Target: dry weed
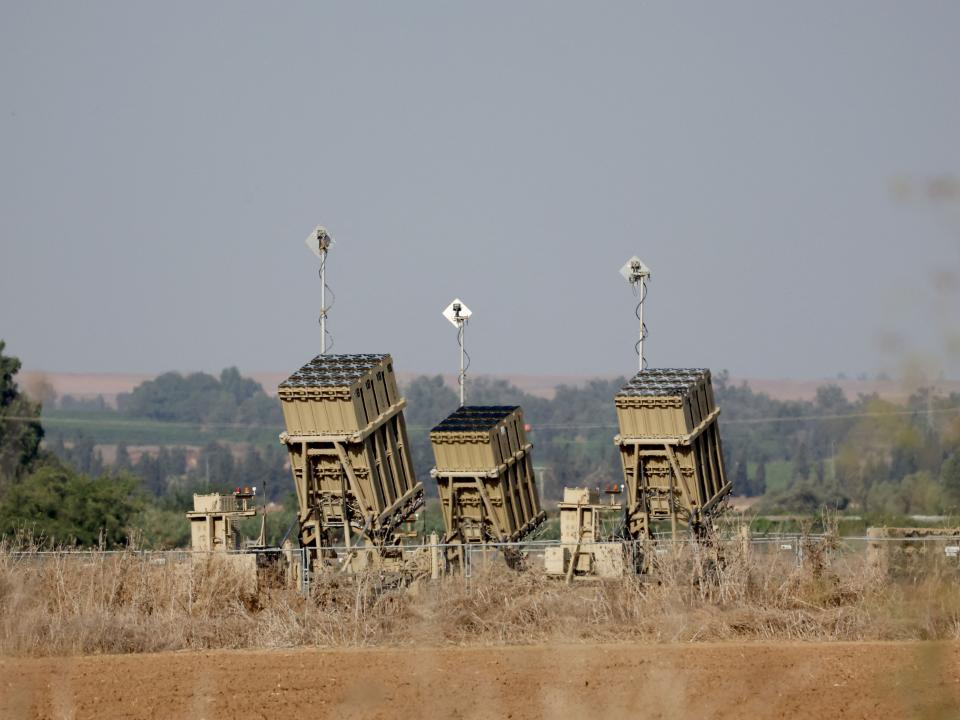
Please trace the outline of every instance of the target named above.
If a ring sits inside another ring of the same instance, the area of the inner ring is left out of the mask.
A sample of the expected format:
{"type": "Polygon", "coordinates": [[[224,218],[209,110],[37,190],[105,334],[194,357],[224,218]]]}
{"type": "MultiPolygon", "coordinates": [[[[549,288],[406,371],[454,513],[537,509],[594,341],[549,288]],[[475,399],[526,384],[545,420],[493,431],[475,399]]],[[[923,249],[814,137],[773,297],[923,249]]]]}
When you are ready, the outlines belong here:
{"type": "Polygon", "coordinates": [[[136,553],[46,553],[0,544],[0,655],[56,655],[220,648],[250,648],[427,643],[510,643],[645,640],[650,641],[960,639],[960,597],[957,566],[914,558],[909,574],[882,573],[866,564],[862,553],[852,553],[833,543],[806,540],[800,567],[794,554],[724,542],[711,546],[676,545],[655,556],[652,575],[605,581],[579,581],[568,586],[534,567],[519,572],[497,563],[484,564],[468,580],[457,575],[405,585],[373,572],[356,575],[324,574],[315,578],[309,598],[285,586],[252,589],[235,567],[221,558],[198,560],[136,553]]]}

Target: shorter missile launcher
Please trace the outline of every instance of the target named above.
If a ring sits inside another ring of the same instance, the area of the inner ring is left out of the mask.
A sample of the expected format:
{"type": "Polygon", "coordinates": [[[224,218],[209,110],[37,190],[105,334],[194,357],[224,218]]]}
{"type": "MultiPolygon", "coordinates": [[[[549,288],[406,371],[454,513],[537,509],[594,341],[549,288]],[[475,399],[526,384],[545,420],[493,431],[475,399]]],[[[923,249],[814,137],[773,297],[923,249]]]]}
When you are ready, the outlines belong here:
{"type": "Polygon", "coordinates": [[[431,430],[430,438],[437,463],[431,474],[437,481],[446,532],[444,542],[480,543],[517,541],[528,535],[542,523],[545,517],[536,488],[530,453],[532,446],[527,440],[521,407],[514,406],[465,406],[458,409],[431,430]]]}

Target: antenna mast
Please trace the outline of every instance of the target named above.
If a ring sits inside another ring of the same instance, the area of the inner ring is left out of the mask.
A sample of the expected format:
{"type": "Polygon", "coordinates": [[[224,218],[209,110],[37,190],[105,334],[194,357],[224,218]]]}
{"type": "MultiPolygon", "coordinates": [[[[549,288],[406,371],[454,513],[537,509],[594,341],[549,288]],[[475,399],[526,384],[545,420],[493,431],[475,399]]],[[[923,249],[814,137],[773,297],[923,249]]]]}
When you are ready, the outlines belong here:
{"type": "Polygon", "coordinates": [[[647,364],[643,348],[643,344],[647,334],[643,317],[645,296],[647,292],[646,283],[651,276],[650,268],[643,263],[637,256],[632,256],[620,270],[620,274],[629,282],[638,301],[635,312],[639,322],[639,338],[635,345],[635,350],[638,356],[639,372],[645,370],[647,364]]]}
{"type": "Polygon", "coordinates": [[[465,350],[464,336],[465,332],[465,326],[472,315],[472,311],[458,298],[452,301],[442,313],[445,318],[458,329],[459,361],[459,373],[458,378],[460,407],[464,406],[465,400],[466,370],[469,366],[469,355],[465,350]]]}
{"type": "Polygon", "coordinates": [[[331,307],[326,305],[326,292],[328,288],[325,280],[327,255],[334,242],[332,237],[323,226],[317,226],[305,240],[307,246],[320,260],[319,274],[321,285],[321,303],[319,320],[321,337],[320,348],[320,354],[325,355],[327,348],[327,338],[326,323],[327,315],[331,307]]]}

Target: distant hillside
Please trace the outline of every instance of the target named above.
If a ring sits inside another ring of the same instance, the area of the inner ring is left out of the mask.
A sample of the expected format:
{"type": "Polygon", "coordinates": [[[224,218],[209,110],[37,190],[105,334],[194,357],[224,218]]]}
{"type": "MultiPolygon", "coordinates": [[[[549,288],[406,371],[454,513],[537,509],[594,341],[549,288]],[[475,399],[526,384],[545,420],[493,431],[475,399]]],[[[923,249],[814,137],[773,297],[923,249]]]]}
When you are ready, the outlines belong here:
{"type": "MultiPolygon", "coordinates": [[[[19,379],[30,395],[41,400],[52,390],[58,398],[69,395],[79,399],[90,399],[102,396],[108,405],[115,406],[117,394],[131,392],[139,383],[156,378],[158,374],[133,373],[113,374],[78,373],[51,373],[40,371],[22,371],[19,379]]],[[[729,382],[735,386],[745,381],[755,392],[766,394],[774,400],[789,401],[811,401],[815,399],[817,388],[827,385],[838,385],[851,402],[861,395],[877,394],[881,398],[896,402],[904,402],[918,387],[895,380],[866,380],[829,378],[813,379],[796,379],[742,378],[732,377],[729,382]]],[[[592,379],[608,380],[617,376],[547,375],[513,374],[489,377],[504,380],[528,394],[552,400],[557,386],[585,387],[592,379]]],[[[288,374],[279,372],[254,372],[244,374],[259,382],[267,394],[275,395],[277,386],[288,374]]],[[[960,380],[939,380],[933,386],[936,395],[960,391],[960,380]]],[[[420,373],[399,373],[400,383],[408,383],[420,373]]],[[[444,375],[445,383],[452,388],[456,387],[456,375],[444,375]]]]}

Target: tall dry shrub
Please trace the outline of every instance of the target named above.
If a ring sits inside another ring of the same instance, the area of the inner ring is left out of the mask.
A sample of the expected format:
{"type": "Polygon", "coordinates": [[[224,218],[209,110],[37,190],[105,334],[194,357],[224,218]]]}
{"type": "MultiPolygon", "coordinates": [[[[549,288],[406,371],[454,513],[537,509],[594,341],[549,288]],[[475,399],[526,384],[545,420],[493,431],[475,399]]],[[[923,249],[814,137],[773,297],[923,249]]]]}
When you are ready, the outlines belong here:
{"type": "Polygon", "coordinates": [[[285,647],[311,645],[334,647],[413,643],[445,644],[639,640],[662,642],[717,640],[787,640],[960,639],[960,587],[957,564],[944,562],[941,553],[914,554],[905,571],[885,572],[867,564],[863,550],[819,538],[805,538],[799,551],[781,551],[777,543],[742,547],[738,542],[716,541],[710,545],[665,544],[653,556],[650,575],[609,580],[579,579],[570,585],[548,576],[531,561],[523,572],[492,561],[475,568],[470,579],[454,574],[433,582],[372,571],[351,575],[321,572],[314,578],[309,598],[297,589],[263,583],[256,589],[228,558],[192,559],[186,554],[40,552],[35,548],[0,544],[0,654],[33,655],[135,652],[188,649],[285,647]]]}

